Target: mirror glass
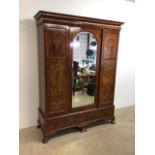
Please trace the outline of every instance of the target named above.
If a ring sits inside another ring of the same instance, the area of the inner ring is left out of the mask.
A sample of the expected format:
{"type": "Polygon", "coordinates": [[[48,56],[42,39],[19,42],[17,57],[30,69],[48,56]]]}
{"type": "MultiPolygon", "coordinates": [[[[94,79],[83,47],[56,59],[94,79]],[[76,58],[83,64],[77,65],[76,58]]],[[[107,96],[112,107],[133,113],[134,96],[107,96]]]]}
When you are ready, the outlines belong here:
{"type": "Polygon", "coordinates": [[[73,52],[72,57],[73,55],[72,64],[72,106],[73,108],[85,106],[94,104],[94,100],[96,81],[95,83],[96,77],[96,63],[97,45],[97,41],[95,37],[92,33],[88,32],[80,32],[76,37],[71,44],[72,50],[73,48],[73,52]]]}

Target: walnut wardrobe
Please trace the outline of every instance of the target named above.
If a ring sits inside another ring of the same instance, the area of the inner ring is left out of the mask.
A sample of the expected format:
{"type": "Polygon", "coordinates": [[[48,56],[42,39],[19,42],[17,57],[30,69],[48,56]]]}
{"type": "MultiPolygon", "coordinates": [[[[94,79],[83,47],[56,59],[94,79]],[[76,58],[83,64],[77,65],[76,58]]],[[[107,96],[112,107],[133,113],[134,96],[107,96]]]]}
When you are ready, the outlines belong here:
{"type": "Polygon", "coordinates": [[[122,22],[113,21],[77,16],[41,11],[39,11],[35,16],[37,26],[38,38],[39,71],[39,93],[40,99],[38,113],[38,127],[41,127],[43,135],[43,143],[48,142],[49,137],[59,131],[67,128],[78,127],[81,131],[85,131],[87,125],[95,121],[104,120],[113,123],[115,122],[114,109],[114,94],[115,84],[116,68],[119,33],[121,28],[122,22]]]}

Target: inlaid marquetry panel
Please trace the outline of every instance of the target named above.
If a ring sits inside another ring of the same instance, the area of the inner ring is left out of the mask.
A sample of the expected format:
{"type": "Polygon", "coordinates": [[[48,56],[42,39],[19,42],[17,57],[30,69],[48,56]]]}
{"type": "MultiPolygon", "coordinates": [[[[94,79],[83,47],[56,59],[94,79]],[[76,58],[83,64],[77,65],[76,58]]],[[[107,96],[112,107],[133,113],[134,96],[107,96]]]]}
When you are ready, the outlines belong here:
{"type": "Polygon", "coordinates": [[[114,87],[115,75],[115,60],[102,60],[101,63],[101,69],[99,90],[99,104],[101,105],[108,104],[113,102],[114,87]]]}
{"type": "Polygon", "coordinates": [[[58,28],[52,27],[50,27],[46,29],[46,39],[47,47],[46,45],[47,49],[47,57],[50,58],[64,58],[66,55],[67,38],[67,35],[68,37],[67,32],[68,34],[67,29],[63,28],[56,27],[58,28]]]}
{"type": "Polygon", "coordinates": [[[116,58],[117,51],[118,41],[118,33],[116,32],[111,31],[113,30],[109,31],[111,30],[105,30],[107,31],[103,31],[103,35],[102,48],[103,52],[102,55],[102,59],[112,59],[116,58]]]}
{"type": "Polygon", "coordinates": [[[48,60],[47,65],[47,98],[48,108],[48,112],[53,113],[61,112],[65,112],[66,108],[66,78],[67,78],[65,74],[66,72],[66,60],[48,60]]]}

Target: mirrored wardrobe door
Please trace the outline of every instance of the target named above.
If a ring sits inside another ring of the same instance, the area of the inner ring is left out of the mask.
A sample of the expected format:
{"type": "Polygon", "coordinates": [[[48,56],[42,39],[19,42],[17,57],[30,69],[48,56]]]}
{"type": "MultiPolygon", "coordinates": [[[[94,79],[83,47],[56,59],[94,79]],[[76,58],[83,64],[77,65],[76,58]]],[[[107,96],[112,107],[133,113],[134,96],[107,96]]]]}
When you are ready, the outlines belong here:
{"type": "MultiPolygon", "coordinates": [[[[72,36],[72,40],[70,44],[72,53],[71,56],[71,63],[72,73],[71,78],[72,98],[71,100],[72,104],[72,108],[89,107],[94,107],[96,104],[96,97],[98,86],[97,87],[98,69],[98,63],[100,42],[98,41],[101,39],[97,39],[95,33],[84,29],[80,29],[80,31],[74,32],[72,36]]],[[[97,37],[99,36],[98,34],[97,37]]]]}

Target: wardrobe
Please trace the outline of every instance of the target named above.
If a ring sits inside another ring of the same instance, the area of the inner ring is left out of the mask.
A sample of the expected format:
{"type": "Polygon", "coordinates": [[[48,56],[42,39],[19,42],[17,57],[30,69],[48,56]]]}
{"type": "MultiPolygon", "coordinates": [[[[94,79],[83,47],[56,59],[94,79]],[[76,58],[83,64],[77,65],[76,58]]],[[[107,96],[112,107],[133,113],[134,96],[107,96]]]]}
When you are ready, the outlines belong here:
{"type": "Polygon", "coordinates": [[[114,109],[115,111],[114,100],[115,83],[117,59],[119,36],[122,22],[85,17],[43,11],[39,11],[34,17],[36,21],[38,38],[39,85],[39,93],[38,124],[42,131],[43,135],[43,143],[48,142],[50,136],[61,130],[74,127],[80,128],[81,132],[86,131],[88,124],[101,120],[112,123],[115,123],[114,109]]]}

